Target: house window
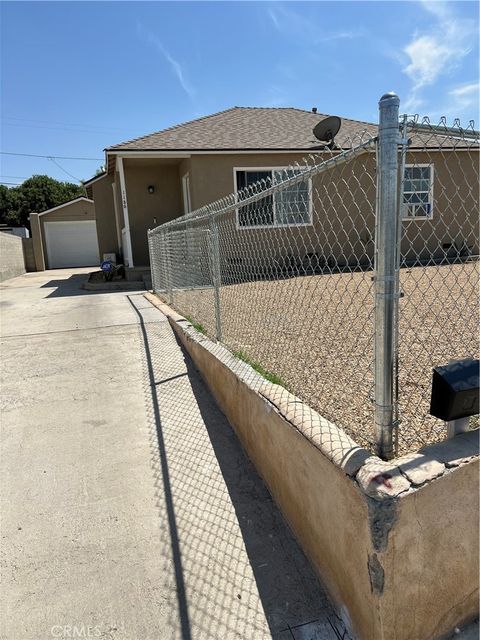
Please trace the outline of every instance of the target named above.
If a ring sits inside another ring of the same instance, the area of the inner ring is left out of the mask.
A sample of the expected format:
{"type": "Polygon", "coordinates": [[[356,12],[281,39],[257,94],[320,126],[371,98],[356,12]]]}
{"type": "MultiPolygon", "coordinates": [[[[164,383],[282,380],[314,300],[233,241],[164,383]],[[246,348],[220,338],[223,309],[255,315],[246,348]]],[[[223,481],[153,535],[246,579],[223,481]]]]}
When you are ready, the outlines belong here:
{"type": "MultiPolygon", "coordinates": [[[[269,227],[302,225],[311,224],[311,209],[310,205],[311,193],[309,180],[305,180],[243,207],[239,207],[237,211],[238,226],[242,228],[249,227],[269,227]]],[[[245,194],[242,190],[261,181],[260,190],[268,188],[283,181],[301,171],[301,169],[280,169],[235,169],[236,190],[239,201],[249,197],[249,191],[245,194]]]]}
{"type": "Polygon", "coordinates": [[[407,165],[405,168],[403,198],[403,219],[431,219],[433,212],[433,165],[407,165]]]}

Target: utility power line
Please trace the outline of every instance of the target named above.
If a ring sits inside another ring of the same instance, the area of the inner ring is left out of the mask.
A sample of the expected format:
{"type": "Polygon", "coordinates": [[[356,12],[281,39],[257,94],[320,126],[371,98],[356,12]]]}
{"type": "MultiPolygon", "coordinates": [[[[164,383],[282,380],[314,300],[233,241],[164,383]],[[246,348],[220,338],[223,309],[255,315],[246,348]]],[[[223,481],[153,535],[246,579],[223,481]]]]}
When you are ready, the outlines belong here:
{"type": "Polygon", "coordinates": [[[43,158],[48,159],[53,158],[61,160],[75,160],[96,161],[103,161],[105,158],[71,157],[53,155],[29,154],[28,153],[10,152],[0,151],[0,154],[7,155],[43,158]]]}
{"type": "MultiPolygon", "coordinates": [[[[54,126],[24,123],[26,124],[4,122],[2,126],[5,127],[30,128],[46,130],[61,131],[65,131],[77,133],[88,133],[105,136],[110,136],[114,134],[118,135],[119,132],[115,131],[110,131],[98,129],[82,127],[76,127],[54,126]]],[[[132,135],[133,130],[123,130],[119,130],[125,135],[132,135]]]]}
{"type": "Polygon", "coordinates": [[[54,157],[49,157],[51,158],[47,158],[51,161],[60,169],[67,175],[74,179],[78,182],[81,182],[81,180],[72,174],[70,173],[56,161],[54,157]]]}
{"type": "MultiPolygon", "coordinates": [[[[133,129],[127,128],[115,127],[111,127],[104,125],[98,125],[86,123],[81,124],[79,123],[72,123],[55,121],[41,120],[20,118],[11,116],[2,116],[2,120],[13,120],[24,123],[37,123],[49,125],[53,125],[69,127],[81,127],[91,129],[100,129],[106,131],[114,132],[118,132],[133,131],[133,129]]],[[[28,126],[33,126],[31,125],[25,125],[28,126]]]]}

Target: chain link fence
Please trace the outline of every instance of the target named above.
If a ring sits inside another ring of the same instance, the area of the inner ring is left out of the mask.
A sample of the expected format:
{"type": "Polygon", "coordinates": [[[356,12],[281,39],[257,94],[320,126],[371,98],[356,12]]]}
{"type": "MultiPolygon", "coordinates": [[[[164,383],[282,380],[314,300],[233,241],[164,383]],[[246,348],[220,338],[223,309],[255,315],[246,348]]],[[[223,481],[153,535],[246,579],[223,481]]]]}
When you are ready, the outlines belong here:
{"type": "Polygon", "coordinates": [[[284,387],[365,446],[389,458],[444,437],[444,426],[428,414],[432,367],[455,358],[474,355],[477,350],[476,258],[478,254],[478,139],[471,130],[432,126],[405,118],[394,126],[395,201],[385,206],[385,158],[377,137],[362,131],[339,148],[331,144],[290,167],[235,170],[236,192],[148,232],[154,291],[187,318],[200,331],[224,345],[266,379],[284,387]],[[394,317],[391,353],[378,346],[385,327],[380,324],[389,308],[394,317]],[[392,250],[397,284],[392,285],[382,269],[385,241],[392,250]],[[378,402],[385,388],[384,363],[392,355],[391,398],[378,402]],[[379,444],[379,425],[387,419],[391,445],[379,444]],[[393,226],[380,223],[377,211],[393,207],[393,226]],[[390,414],[381,412],[390,400],[390,414]]]}
{"type": "MultiPolygon", "coordinates": [[[[429,414],[431,387],[432,367],[447,364],[450,360],[479,356],[478,256],[479,250],[479,136],[471,124],[465,129],[457,119],[450,128],[444,119],[436,126],[426,119],[404,117],[400,125],[407,143],[401,150],[400,164],[403,172],[401,185],[400,214],[401,222],[400,283],[401,296],[399,304],[398,340],[397,403],[400,422],[398,433],[399,451],[416,449],[419,445],[446,439],[445,423],[429,414]]],[[[472,426],[478,425],[478,417],[470,419],[472,426]]]]}

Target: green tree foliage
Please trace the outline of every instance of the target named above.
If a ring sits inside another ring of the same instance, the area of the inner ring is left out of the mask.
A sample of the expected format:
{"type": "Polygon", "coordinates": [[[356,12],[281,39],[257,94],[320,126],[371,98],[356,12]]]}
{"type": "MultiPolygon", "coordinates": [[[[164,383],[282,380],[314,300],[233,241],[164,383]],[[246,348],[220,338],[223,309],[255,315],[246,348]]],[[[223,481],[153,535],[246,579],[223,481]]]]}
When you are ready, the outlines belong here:
{"type": "Polygon", "coordinates": [[[29,226],[28,218],[31,212],[42,212],[75,198],[86,195],[84,187],[73,183],[58,181],[46,175],[34,175],[18,186],[9,188],[0,184],[0,223],[23,226],[29,226]]]}

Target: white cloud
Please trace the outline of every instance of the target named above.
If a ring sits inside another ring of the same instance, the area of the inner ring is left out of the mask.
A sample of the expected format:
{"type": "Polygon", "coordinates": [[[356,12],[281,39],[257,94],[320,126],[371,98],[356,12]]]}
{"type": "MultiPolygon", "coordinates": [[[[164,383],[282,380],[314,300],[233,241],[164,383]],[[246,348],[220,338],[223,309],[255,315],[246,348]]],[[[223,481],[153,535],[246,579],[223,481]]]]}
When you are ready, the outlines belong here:
{"type": "Polygon", "coordinates": [[[451,5],[441,1],[433,1],[423,0],[420,5],[430,14],[429,27],[416,33],[404,49],[408,62],[403,71],[410,79],[412,83],[410,94],[404,106],[408,110],[416,110],[425,102],[422,98],[422,91],[425,87],[433,85],[442,76],[448,75],[460,64],[462,60],[471,50],[476,32],[473,20],[458,17],[453,11],[451,5]]]}
{"type": "Polygon", "coordinates": [[[440,115],[451,117],[458,117],[463,114],[467,114],[467,117],[478,116],[479,106],[480,83],[475,82],[471,83],[464,83],[456,86],[448,92],[448,98],[447,102],[441,110],[440,115]]]}
{"type": "Polygon", "coordinates": [[[364,28],[347,29],[336,31],[331,31],[318,25],[315,21],[281,5],[275,5],[268,8],[268,14],[276,30],[283,35],[289,36],[297,38],[301,36],[302,40],[307,40],[311,43],[316,44],[339,40],[353,39],[366,36],[364,28]]]}
{"type": "Polygon", "coordinates": [[[470,104],[475,102],[475,99],[478,99],[480,88],[480,83],[470,83],[456,87],[449,92],[449,96],[450,95],[459,100],[466,101],[470,104]]]}
{"type": "Polygon", "coordinates": [[[171,55],[157,36],[144,28],[142,24],[137,24],[137,31],[141,38],[158,51],[169,64],[173,72],[183,89],[190,99],[193,99],[195,95],[195,90],[187,80],[183,69],[180,63],[171,55]]]}

